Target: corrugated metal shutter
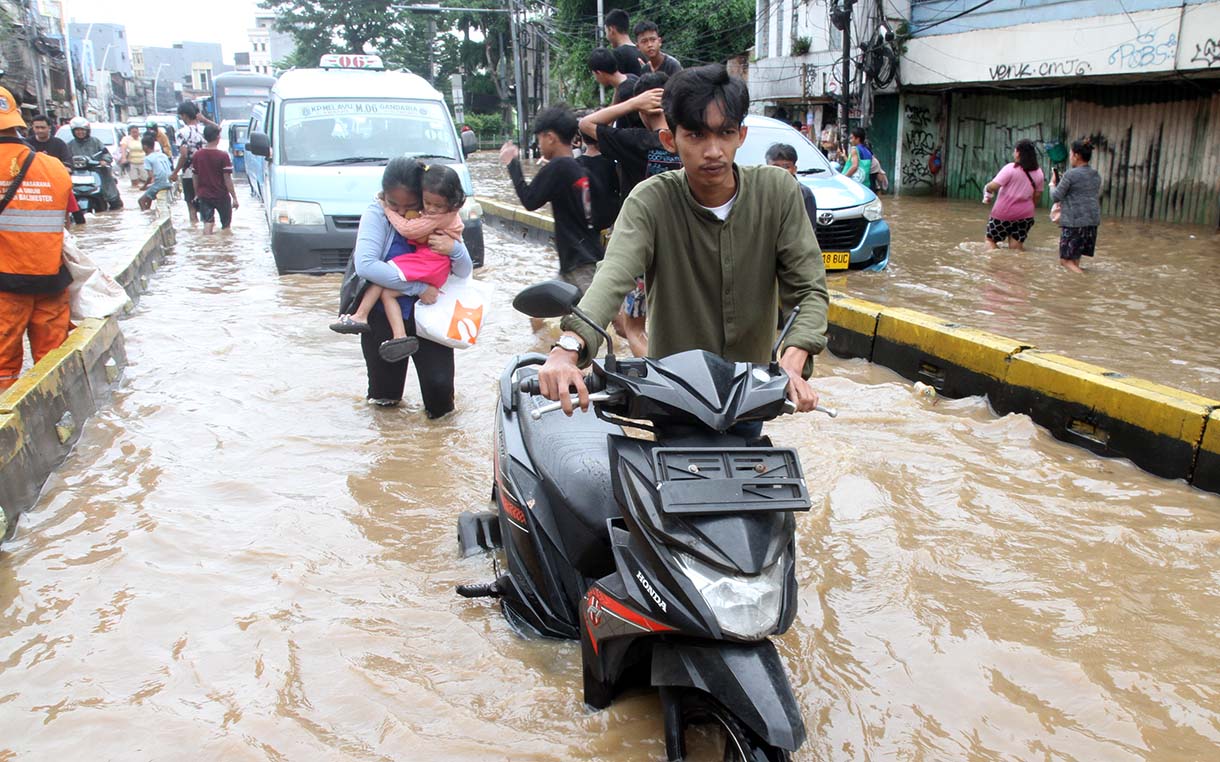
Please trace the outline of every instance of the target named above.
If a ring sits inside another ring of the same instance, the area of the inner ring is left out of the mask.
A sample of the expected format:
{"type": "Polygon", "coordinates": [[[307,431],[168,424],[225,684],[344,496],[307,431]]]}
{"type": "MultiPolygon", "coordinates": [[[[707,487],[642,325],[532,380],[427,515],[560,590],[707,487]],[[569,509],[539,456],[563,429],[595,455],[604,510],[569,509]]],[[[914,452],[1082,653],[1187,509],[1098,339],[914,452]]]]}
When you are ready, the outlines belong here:
{"type": "MultiPolygon", "coordinates": [[[[1187,85],[1169,82],[1154,84],[1080,88],[1046,93],[953,93],[949,115],[949,146],[945,153],[946,193],[952,197],[971,199],[981,197],[983,187],[1011,157],[1013,144],[1023,137],[1038,142],[1041,166],[1049,174],[1050,163],[1044,152],[1045,142],[1091,137],[1095,149],[1092,164],[1103,177],[1102,214],[1107,216],[1214,225],[1220,224],[1220,96],[1212,82],[1187,85]]],[[[1044,206],[1050,203],[1049,193],[1044,194],[1044,206]]]]}
{"type": "Polygon", "coordinates": [[[1094,144],[1093,167],[1103,176],[1102,214],[1111,216],[1216,225],[1220,218],[1220,94],[1187,90],[1169,83],[1164,85],[1111,88],[1073,98],[1067,107],[1067,134],[1074,138],[1089,136],[1094,144]]]}
{"type": "MultiPolygon", "coordinates": [[[[1044,143],[1061,140],[1065,106],[1063,97],[1019,93],[999,95],[989,94],[953,93],[949,112],[949,147],[944,158],[947,181],[946,194],[954,198],[981,199],[984,187],[1004,165],[1012,161],[1013,146],[1019,139],[1031,139],[1038,145],[1040,165],[1048,176],[1051,164],[1044,151],[1044,143]]],[[[1043,205],[1049,205],[1049,192],[1043,196],[1043,205]]]]}

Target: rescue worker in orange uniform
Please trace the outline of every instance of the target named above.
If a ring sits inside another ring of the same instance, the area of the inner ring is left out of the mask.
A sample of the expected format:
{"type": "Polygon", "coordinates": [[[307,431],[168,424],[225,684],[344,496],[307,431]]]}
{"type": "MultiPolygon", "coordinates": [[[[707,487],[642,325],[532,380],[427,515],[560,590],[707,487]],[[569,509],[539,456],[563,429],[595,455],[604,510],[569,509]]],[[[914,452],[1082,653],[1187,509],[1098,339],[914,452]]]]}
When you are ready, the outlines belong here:
{"type": "Polygon", "coordinates": [[[0,200],[5,198],[29,155],[34,157],[20,185],[0,214],[0,391],[11,386],[20,375],[23,362],[23,339],[27,332],[35,362],[62,344],[68,335],[70,319],[68,287],[72,278],[61,260],[65,217],[71,196],[71,181],[64,164],[47,154],[37,153],[21,139],[18,128],[25,126],[18,103],[7,89],[0,87],[0,200]]]}

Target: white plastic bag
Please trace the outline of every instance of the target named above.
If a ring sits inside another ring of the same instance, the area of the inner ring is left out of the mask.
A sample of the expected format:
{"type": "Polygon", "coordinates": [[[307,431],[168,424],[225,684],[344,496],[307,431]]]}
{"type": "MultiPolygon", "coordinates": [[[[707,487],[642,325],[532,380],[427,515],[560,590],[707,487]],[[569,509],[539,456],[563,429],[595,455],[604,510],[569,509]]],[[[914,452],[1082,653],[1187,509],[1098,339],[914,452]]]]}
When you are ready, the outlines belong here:
{"type": "Polygon", "coordinates": [[[484,286],[471,278],[462,278],[451,274],[442,288],[436,302],[432,304],[416,303],[413,311],[417,337],[458,349],[468,349],[476,344],[485,316],[484,286]]]}
{"type": "Polygon", "coordinates": [[[72,321],[79,321],[88,318],[103,318],[121,311],[127,305],[129,298],[123,287],[96,265],[76,244],[75,238],[65,231],[62,252],[64,263],[73,278],[68,288],[70,299],[70,312],[72,321]]]}

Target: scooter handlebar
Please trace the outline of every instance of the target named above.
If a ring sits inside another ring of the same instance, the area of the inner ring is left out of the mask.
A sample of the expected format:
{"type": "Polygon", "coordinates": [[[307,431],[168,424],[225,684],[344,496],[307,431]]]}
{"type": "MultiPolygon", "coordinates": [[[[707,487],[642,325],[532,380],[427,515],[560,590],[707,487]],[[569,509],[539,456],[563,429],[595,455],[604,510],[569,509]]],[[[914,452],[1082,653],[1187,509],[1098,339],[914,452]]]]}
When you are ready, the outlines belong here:
{"type": "MultiPolygon", "coordinates": [[[[532,396],[536,396],[541,394],[539,384],[539,380],[537,376],[532,376],[519,382],[518,389],[532,396]]],[[[590,373],[584,379],[587,390],[591,394],[601,391],[604,387],[603,380],[599,377],[590,373]]]]}
{"type": "MultiPolygon", "coordinates": [[[[831,418],[837,418],[838,412],[836,408],[825,407],[821,405],[816,405],[813,412],[820,412],[825,414],[831,418]]],[[[796,414],[796,405],[789,399],[784,402],[782,415],[796,414]]]]}

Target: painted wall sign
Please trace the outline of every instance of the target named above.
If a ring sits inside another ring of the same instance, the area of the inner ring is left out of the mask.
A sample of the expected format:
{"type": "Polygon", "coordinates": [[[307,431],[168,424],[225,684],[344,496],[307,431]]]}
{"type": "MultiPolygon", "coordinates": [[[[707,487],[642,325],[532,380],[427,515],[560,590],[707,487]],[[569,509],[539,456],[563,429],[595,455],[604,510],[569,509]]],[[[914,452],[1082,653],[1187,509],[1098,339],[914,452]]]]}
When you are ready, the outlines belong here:
{"type": "Polygon", "coordinates": [[[1079,18],[1067,23],[1056,21],[914,38],[907,41],[907,49],[901,63],[902,82],[909,86],[967,83],[1000,83],[1027,80],[1069,80],[1093,76],[1170,73],[1176,70],[1203,70],[1220,67],[1220,0],[1211,2],[1122,14],[1079,18]]]}

